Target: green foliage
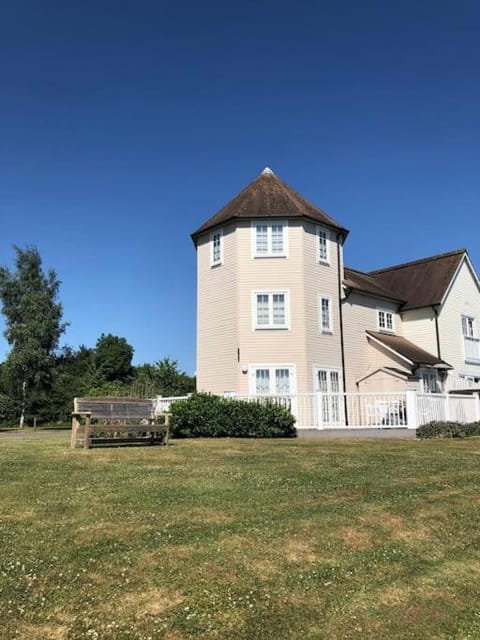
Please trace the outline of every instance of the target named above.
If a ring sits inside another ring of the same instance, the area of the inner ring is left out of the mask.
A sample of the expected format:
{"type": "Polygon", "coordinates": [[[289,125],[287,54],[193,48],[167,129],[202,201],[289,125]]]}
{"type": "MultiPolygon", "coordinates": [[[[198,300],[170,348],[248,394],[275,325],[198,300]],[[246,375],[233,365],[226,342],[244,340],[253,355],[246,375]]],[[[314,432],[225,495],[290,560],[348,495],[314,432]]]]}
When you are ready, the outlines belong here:
{"type": "Polygon", "coordinates": [[[96,343],[95,354],[95,366],[98,378],[103,382],[122,381],[128,380],[132,374],[132,361],[134,350],[132,346],[123,338],[109,334],[102,334],[96,343]]]}
{"type": "Polygon", "coordinates": [[[9,423],[14,421],[18,414],[18,408],[15,402],[11,397],[6,394],[0,393],[0,422],[5,422],[9,423]]]}
{"type": "Polygon", "coordinates": [[[34,248],[21,249],[16,247],[15,271],[11,271],[6,267],[0,267],[0,298],[6,326],[5,336],[11,347],[6,363],[6,370],[3,376],[3,384],[10,398],[21,406],[21,415],[36,410],[36,406],[48,393],[52,387],[55,367],[55,351],[67,325],[62,322],[62,306],[58,300],[60,283],[53,269],[44,274],[40,253],[34,248]]]}
{"type": "Polygon", "coordinates": [[[96,397],[111,396],[123,396],[127,397],[132,395],[130,391],[130,385],[120,381],[105,381],[90,387],[84,395],[96,397]]]}
{"type": "Polygon", "coordinates": [[[0,267],[0,298],[6,326],[5,335],[11,347],[7,360],[0,364],[0,421],[11,424],[21,415],[21,423],[31,424],[35,416],[37,423],[69,421],[72,409],[72,401],[75,396],[121,395],[142,397],[187,395],[195,390],[195,379],[180,370],[176,361],[167,357],[154,363],[133,367],[132,362],[134,350],[125,338],[102,333],[93,349],[82,346],[75,350],[67,346],[58,351],[59,341],[67,326],[62,321],[62,306],[58,300],[60,282],[53,270],[43,273],[41,256],[35,248],[20,249],[16,247],[15,271],[11,271],[6,267],[0,267]]]}
{"type": "Polygon", "coordinates": [[[248,402],[223,398],[207,394],[194,394],[191,398],[173,403],[171,407],[171,429],[173,437],[253,437],[296,437],[295,420],[290,411],[269,402],[248,402]]]}
{"type": "Polygon", "coordinates": [[[467,424],[463,424],[456,422],[439,422],[433,421],[419,427],[416,432],[416,436],[421,439],[442,438],[462,438],[480,435],[480,422],[476,422],[467,424]]]}
{"type": "Polygon", "coordinates": [[[152,364],[144,364],[136,367],[134,377],[134,385],[139,389],[144,390],[144,395],[161,395],[167,397],[186,395],[195,391],[195,378],[189,376],[184,372],[179,369],[177,361],[167,357],[152,364]]]}

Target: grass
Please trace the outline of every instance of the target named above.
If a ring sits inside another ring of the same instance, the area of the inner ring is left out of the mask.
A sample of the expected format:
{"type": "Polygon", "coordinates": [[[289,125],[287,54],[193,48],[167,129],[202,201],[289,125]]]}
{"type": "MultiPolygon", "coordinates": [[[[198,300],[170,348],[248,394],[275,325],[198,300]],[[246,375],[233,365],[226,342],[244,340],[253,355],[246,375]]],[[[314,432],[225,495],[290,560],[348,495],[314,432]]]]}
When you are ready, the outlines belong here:
{"type": "Polygon", "coordinates": [[[480,438],[463,441],[270,441],[222,440],[175,441],[167,448],[118,448],[70,451],[67,436],[56,438],[0,440],[0,638],[49,639],[246,639],[305,639],[480,638],[480,565],[479,486],[480,438]]]}

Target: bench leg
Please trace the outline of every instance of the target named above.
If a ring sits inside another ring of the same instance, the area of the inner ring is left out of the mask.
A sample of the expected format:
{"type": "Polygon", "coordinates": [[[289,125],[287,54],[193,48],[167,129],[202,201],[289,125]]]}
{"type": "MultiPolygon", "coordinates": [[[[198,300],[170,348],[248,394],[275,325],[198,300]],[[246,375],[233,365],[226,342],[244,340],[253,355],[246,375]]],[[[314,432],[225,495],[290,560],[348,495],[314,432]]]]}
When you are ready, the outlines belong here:
{"type": "Polygon", "coordinates": [[[85,428],[84,443],[84,447],[85,449],[89,449],[91,445],[91,428],[90,423],[88,420],[85,428]]]}
{"type": "Polygon", "coordinates": [[[74,417],[72,419],[72,423],[71,444],[71,448],[75,448],[77,445],[77,433],[79,425],[79,423],[78,418],[74,417]]]}

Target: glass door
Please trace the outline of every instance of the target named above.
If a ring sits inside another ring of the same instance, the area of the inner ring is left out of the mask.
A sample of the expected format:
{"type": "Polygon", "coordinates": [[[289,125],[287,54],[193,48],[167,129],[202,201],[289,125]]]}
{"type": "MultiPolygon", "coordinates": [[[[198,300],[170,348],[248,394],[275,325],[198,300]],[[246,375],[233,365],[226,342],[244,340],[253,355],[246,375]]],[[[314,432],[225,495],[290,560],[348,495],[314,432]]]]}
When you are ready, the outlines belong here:
{"type": "Polygon", "coordinates": [[[340,372],[336,370],[320,369],[316,369],[316,391],[318,394],[318,418],[319,426],[337,426],[343,424],[343,408],[341,392],[340,377],[340,372]]]}

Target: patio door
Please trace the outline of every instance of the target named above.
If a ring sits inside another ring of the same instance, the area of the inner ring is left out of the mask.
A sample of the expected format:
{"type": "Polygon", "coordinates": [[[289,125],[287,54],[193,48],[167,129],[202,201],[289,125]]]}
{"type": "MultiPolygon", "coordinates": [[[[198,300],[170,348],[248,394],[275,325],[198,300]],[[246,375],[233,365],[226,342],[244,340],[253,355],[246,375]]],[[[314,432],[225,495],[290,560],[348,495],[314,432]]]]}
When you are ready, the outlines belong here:
{"type": "Polygon", "coordinates": [[[341,380],[339,370],[322,369],[318,368],[315,373],[315,380],[317,396],[317,422],[319,427],[338,426],[344,424],[343,408],[343,399],[341,395],[341,380]]]}

